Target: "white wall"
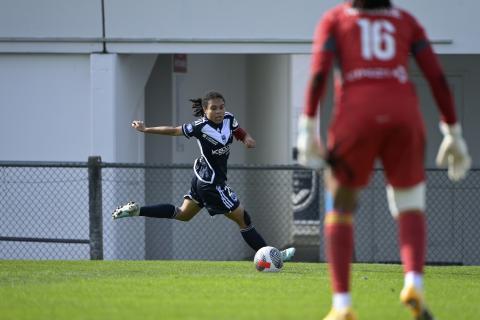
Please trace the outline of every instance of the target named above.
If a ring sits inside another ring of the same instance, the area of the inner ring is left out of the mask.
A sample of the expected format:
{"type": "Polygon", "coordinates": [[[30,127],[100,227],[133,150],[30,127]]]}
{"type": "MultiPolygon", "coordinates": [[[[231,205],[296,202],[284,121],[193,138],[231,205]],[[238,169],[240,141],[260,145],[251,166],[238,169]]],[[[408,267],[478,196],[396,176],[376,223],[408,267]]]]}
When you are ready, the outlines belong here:
{"type": "MultiPolygon", "coordinates": [[[[94,125],[92,132],[92,149],[95,154],[102,156],[102,160],[108,162],[144,162],[145,157],[144,148],[145,136],[132,129],[130,124],[133,119],[143,119],[145,112],[145,87],[157,57],[156,55],[133,55],[97,54],[91,56],[92,82],[91,99],[92,121],[94,125]]],[[[140,219],[128,222],[120,221],[113,223],[109,213],[114,208],[133,199],[144,204],[145,193],[144,172],[140,170],[131,171],[126,184],[123,172],[119,171],[104,169],[102,183],[105,189],[109,191],[110,197],[105,197],[103,203],[103,215],[105,259],[117,258],[144,259],[146,250],[145,243],[145,221],[140,219]],[[135,254],[127,254],[121,245],[127,241],[130,247],[135,249],[135,254]]]]}
{"type": "Polygon", "coordinates": [[[421,23],[425,27],[427,34],[432,41],[451,41],[451,44],[435,44],[434,48],[436,52],[444,54],[476,54],[480,53],[480,42],[474,39],[478,39],[477,33],[479,29],[477,13],[480,9],[480,4],[478,1],[466,0],[461,0],[453,2],[447,0],[425,1],[397,0],[392,0],[395,4],[410,11],[421,23]]]}
{"type": "Polygon", "coordinates": [[[85,40],[93,38],[101,38],[103,33],[102,20],[101,0],[44,0],[40,1],[24,0],[1,0],[0,5],[0,39],[4,39],[0,43],[0,52],[89,52],[102,51],[102,43],[85,40]],[[59,38],[70,39],[70,41],[58,42],[59,38]],[[38,42],[41,38],[45,42],[38,42]],[[10,42],[7,38],[13,38],[10,42]],[[48,38],[53,40],[47,42],[48,38]]]}
{"type": "Polygon", "coordinates": [[[115,129],[115,143],[116,147],[115,154],[115,161],[126,162],[144,162],[144,154],[132,152],[132,147],[136,145],[139,141],[139,133],[131,128],[131,121],[136,118],[143,117],[145,106],[145,87],[157,57],[156,53],[149,55],[118,55],[115,79],[115,83],[116,89],[114,93],[115,101],[115,113],[114,117],[115,129]]]}
{"type": "MultiPolygon", "coordinates": [[[[172,55],[158,55],[155,65],[151,73],[145,89],[145,115],[137,114],[138,119],[144,119],[147,126],[166,125],[174,124],[174,117],[173,98],[172,94],[173,90],[172,59],[172,55]]],[[[172,163],[174,138],[157,135],[146,135],[138,134],[139,138],[144,137],[146,143],[140,142],[139,147],[144,149],[139,149],[138,154],[145,153],[145,163],[156,164],[161,163],[168,164],[172,163]]]]}
{"type": "MultiPolygon", "coordinates": [[[[153,68],[145,89],[145,118],[147,125],[170,124],[173,118],[172,87],[172,55],[159,55],[153,68]]],[[[145,221],[145,259],[172,259],[172,244],[173,240],[172,233],[172,225],[176,222],[169,220],[152,218],[145,221]]],[[[182,194],[176,194],[171,188],[171,184],[166,182],[171,180],[179,172],[167,169],[161,170],[153,169],[145,171],[146,191],[144,204],[150,205],[158,203],[178,203],[182,194]]],[[[152,164],[168,164],[172,163],[173,138],[167,136],[153,135],[144,135],[140,134],[138,135],[144,137],[145,143],[138,146],[144,147],[145,159],[145,163],[152,164]]],[[[185,192],[188,182],[181,188],[181,192],[185,192]]]]}
{"type": "Polygon", "coordinates": [[[91,57],[91,68],[92,86],[90,103],[93,128],[91,136],[91,154],[102,155],[103,160],[109,162],[144,162],[143,146],[145,138],[130,127],[132,119],[143,119],[145,102],[144,89],[157,55],[135,55],[95,54],[91,57]]]}
{"type": "MultiPolygon", "coordinates": [[[[208,0],[160,0],[104,0],[104,20],[102,18],[102,0],[1,0],[0,5],[0,52],[102,52],[105,39],[107,51],[115,53],[172,53],[176,52],[195,53],[308,53],[315,24],[324,11],[342,1],[336,0],[305,0],[298,2],[288,0],[240,1],[208,0]]],[[[437,51],[443,53],[480,53],[480,42],[476,41],[476,14],[480,9],[480,3],[472,0],[451,1],[437,0],[434,5],[427,1],[394,0],[398,6],[404,6],[420,19],[433,40],[445,43],[434,46],[437,51]]]]}
{"type": "Polygon", "coordinates": [[[285,55],[250,55],[248,58],[247,70],[248,74],[247,87],[247,96],[248,98],[247,111],[249,123],[249,128],[258,145],[257,150],[248,154],[248,163],[254,163],[283,164],[288,163],[291,158],[290,123],[290,79],[289,56],[285,55]]]}
{"type": "MultiPolygon", "coordinates": [[[[230,53],[308,53],[315,24],[325,10],[342,2],[338,0],[319,1],[315,0],[305,0],[298,2],[287,0],[270,0],[262,1],[248,0],[240,1],[206,0],[163,1],[147,0],[140,1],[128,0],[106,0],[106,36],[110,38],[120,38],[137,39],[128,43],[107,43],[108,51],[119,52],[149,52],[230,53]]],[[[476,14],[480,9],[480,4],[474,0],[453,2],[446,0],[439,0],[434,2],[400,0],[394,2],[400,6],[404,5],[420,18],[434,41],[452,41],[452,43],[435,45],[435,49],[442,53],[480,53],[480,42],[471,40],[476,38],[476,14]]]]}
{"type": "Polygon", "coordinates": [[[28,54],[18,55],[2,54],[0,58],[0,117],[3,123],[0,127],[0,160],[85,161],[90,153],[90,133],[92,126],[89,109],[90,101],[90,64],[89,57],[84,55],[74,55],[28,54]]]}
{"type": "Polygon", "coordinates": [[[144,88],[156,55],[121,56],[113,55],[93,55],[91,59],[86,55],[27,54],[18,55],[0,54],[0,106],[0,119],[13,119],[6,122],[0,127],[0,159],[5,160],[72,161],[86,161],[89,155],[101,155],[105,161],[133,162],[143,162],[143,153],[131,152],[139,144],[138,135],[129,127],[132,119],[143,115],[144,103],[144,88]]]}

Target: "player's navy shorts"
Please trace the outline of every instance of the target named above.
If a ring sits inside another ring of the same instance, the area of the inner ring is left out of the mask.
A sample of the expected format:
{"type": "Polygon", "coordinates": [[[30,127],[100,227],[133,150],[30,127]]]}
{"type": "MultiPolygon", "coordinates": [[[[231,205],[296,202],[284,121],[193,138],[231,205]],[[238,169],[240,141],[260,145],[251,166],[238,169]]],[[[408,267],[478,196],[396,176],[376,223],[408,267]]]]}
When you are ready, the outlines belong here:
{"type": "Polygon", "coordinates": [[[189,199],[195,201],[201,208],[205,207],[211,216],[219,214],[226,214],[235,210],[240,204],[239,200],[235,192],[225,183],[216,184],[214,183],[210,184],[200,181],[195,175],[192,179],[190,192],[184,196],[185,199],[189,199]]]}

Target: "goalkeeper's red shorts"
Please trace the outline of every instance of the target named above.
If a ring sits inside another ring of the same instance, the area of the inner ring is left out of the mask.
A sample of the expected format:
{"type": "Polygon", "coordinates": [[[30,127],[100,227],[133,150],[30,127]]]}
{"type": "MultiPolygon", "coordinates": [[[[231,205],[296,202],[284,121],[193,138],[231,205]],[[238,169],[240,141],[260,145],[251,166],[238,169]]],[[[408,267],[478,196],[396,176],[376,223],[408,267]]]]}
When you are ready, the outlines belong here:
{"type": "Polygon", "coordinates": [[[395,119],[390,115],[342,117],[337,114],[329,130],[327,145],[329,152],[329,162],[333,170],[334,175],[341,185],[354,188],[363,187],[367,185],[377,159],[381,161],[388,183],[395,187],[404,188],[413,186],[425,180],[424,162],[425,158],[425,130],[419,114],[411,119],[395,119]]]}

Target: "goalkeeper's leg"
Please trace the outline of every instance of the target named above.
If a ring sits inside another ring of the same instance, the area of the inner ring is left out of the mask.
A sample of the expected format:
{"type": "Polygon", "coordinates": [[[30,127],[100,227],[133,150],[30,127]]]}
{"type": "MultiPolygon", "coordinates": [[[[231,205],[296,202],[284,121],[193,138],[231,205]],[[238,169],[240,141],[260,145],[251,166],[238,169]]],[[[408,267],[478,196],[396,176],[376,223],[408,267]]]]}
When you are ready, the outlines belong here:
{"type": "Polygon", "coordinates": [[[352,304],[350,290],[350,269],[353,252],[354,243],[353,230],[353,213],[356,207],[358,195],[358,190],[355,188],[341,186],[328,170],[326,176],[326,181],[329,191],[326,196],[326,212],[324,224],[325,250],[328,262],[331,279],[331,283],[333,292],[332,309],[326,319],[356,319],[352,309],[352,304]],[[343,315],[338,318],[337,315],[343,315]]]}
{"type": "Polygon", "coordinates": [[[423,274],[426,246],[426,225],[424,212],[425,204],[425,184],[422,182],[415,186],[408,188],[395,188],[391,186],[387,186],[387,193],[390,210],[392,214],[396,219],[398,224],[399,234],[400,253],[404,270],[404,287],[401,292],[400,299],[411,311],[415,319],[420,320],[434,319],[425,303],[423,292],[423,274]]]}

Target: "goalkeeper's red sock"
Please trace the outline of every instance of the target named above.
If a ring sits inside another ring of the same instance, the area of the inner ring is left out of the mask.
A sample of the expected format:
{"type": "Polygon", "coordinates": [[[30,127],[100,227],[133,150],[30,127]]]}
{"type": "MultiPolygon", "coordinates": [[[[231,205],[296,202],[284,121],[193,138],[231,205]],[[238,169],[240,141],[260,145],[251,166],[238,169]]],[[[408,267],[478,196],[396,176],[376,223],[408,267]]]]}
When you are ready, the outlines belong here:
{"type": "Polygon", "coordinates": [[[329,263],[329,268],[331,276],[332,286],[334,293],[348,293],[350,290],[350,267],[353,251],[353,214],[343,212],[331,211],[326,214],[324,225],[325,247],[327,259],[329,263]]]}
{"type": "Polygon", "coordinates": [[[424,266],[426,246],[426,229],[425,216],[421,210],[411,210],[399,214],[398,220],[399,236],[400,252],[405,274],[413,272],[422,275],[424,266]]]}

